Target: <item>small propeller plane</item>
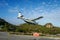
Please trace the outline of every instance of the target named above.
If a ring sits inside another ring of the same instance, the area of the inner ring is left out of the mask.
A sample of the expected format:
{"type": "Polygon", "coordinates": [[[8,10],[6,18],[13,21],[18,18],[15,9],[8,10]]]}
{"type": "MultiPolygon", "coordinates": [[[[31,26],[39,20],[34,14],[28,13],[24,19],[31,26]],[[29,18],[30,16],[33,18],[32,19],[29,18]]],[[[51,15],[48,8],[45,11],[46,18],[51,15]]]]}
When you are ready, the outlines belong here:
{"type": "Polygon", "coordinates": [[[33,25],[38,24],[36,21],[37,20],[43,18],[43,16],[41,16],[37,18],[31,20],[29,19],[24,18],[24,17],[21,13],[20,11],[18,14],[18,19],[21,19],[25,22],[29,24],[35,24],[33,25]]]}

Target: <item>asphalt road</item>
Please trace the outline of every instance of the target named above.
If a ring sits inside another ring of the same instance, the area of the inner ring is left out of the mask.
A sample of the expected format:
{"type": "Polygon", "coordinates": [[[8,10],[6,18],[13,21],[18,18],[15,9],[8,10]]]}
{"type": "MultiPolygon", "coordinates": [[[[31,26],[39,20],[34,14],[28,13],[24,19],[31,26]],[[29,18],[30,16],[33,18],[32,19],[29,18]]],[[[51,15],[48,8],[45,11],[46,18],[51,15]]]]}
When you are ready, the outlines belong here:
{"type": "Polygon", "coordinates": [[[10,35],[6,32],[0,32],[0,40],[60,40],[60,38],[54,38],[42,37],[36,37],[24,35],[10,35]]]}

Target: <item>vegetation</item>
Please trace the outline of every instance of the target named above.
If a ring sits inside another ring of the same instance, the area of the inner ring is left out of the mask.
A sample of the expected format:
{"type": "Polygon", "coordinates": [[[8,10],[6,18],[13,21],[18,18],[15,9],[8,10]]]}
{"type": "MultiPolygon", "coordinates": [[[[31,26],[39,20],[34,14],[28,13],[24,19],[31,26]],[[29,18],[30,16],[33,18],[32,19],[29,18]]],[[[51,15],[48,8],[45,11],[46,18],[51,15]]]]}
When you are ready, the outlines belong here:
{"type": "Polygon", "coordinates": [[[0,18],[0,31],[4,31],[11,32],[16,32],[27,33],[31,33],[36,32],[44,34],[60,34],[60,28],[59,27],[47,28],[43,25],[34,25],[25,23],[23,24],[17,25],[19,26],[13,25],[7,22],[3,19],[0,18]]]}
{"type": "Polygon", "coordinates": [[[3,31],[15,31],[16,27],[16,25],[13,25],[9,23],[3,19],[0,18],[0,30],[3,31]]]}

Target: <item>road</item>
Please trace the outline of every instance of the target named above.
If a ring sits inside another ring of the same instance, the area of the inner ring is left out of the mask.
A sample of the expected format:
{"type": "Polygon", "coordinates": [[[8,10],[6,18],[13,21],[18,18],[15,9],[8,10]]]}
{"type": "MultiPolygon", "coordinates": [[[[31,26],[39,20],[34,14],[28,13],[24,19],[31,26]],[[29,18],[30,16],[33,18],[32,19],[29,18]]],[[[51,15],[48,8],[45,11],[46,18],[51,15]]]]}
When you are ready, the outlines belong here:
{"type": "Polygon", "coordinates": [[[60,38],[55,38],[49,37],[51,38],[47,37],[36,37],[24,35],[10,35],[6,32],[0,32],[0,40],[60,40],[60,38]]]}

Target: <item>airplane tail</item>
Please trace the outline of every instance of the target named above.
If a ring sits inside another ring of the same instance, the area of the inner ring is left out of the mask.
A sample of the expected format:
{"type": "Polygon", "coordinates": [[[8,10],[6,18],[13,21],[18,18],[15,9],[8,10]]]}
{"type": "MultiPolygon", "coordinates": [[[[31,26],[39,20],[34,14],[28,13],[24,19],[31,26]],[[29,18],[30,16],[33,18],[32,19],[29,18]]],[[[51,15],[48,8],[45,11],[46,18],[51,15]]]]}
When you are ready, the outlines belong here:
{"type": "Polygon", "coordinates": [[[20,11],[18,14],[18,19],[23,18],[24,18],[22,14],[21,13],[20,11]]]}

